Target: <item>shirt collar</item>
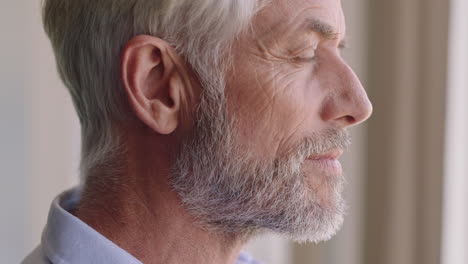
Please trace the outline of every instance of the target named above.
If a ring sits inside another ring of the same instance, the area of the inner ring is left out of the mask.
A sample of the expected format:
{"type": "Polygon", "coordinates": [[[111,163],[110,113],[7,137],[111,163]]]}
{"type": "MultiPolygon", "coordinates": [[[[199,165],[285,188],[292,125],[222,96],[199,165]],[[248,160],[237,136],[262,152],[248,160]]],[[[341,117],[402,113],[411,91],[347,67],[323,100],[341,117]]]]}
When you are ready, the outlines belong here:
{"type": "Polygon", "coordinates": [[[48,218],[48,221],[42,237],[42,243],[46,256],[54,263],[66,264],[91,263],[138,264],[143,264],[124,250],[119,247],[89,226],[78,218],[69,213],[78,203],[80,192],[78,188],[74,188],[59,195],[52,203],[48,218]]]}
{"type": "MultiPolygon", "coordinates": [[[[116,264],[143,264],[140,261],[89,226],[84,222],[70,213],[76,206],[80,198],[80,192],[79,188],[74,188],[59,195],[53,202],[50,209],[47,224],[44,230],[42,238],[42,245],[44,252],[52,263],[57,264],[80,264],[84,263],[93,264],[111,263],[116,264]]],[[[235,264],[253,264],[260,263],[244,252],[241,252],[235,264]]]]}

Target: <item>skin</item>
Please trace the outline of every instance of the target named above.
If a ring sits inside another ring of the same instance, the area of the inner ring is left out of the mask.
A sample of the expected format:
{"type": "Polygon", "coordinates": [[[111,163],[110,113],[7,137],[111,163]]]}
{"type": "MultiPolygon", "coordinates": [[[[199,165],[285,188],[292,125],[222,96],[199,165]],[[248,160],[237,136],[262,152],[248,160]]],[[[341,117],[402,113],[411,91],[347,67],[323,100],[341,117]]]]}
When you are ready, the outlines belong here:
{"type": "Polygon", "coordinates": [[[261,12],[254,22],[254,31],[234,48],[235,68],[231,74],[230,85],[227,90],[230,113],[238,117],[238,129],[246,135],[239,138],[257,155],[281,154],[299,139],[306,135],[331,128],[343,129],[364,121],[371,115],[371,105],[359,80],[340,55],[339,46],[345,35],[345,22],[339,1],[321,0],[310,1],[300,0],[296,1],[281,1],[261,12]],[[303,27],[303,21],[311,17],[318,18],[335,28],[337,35],[334,39],[325,39],[318,34],[303,27]],[[271,151],[273,145],[275,152],[271,151]]]}
{"type": "MultiPolygon", "coordinates": [[[[185,211],[167,181],[168,170],[173,162],[182,138],[187,136],[193,123],[193,111],[200,93],[200,87],[194,74],[170,45],[163,40],[149,36],[137,36],[128,43],[122,54],[122,78],[135,119],[120,127],[128,150],[120,167],[123,172],[113,184],[91,180],[86,185],[79,205],[74,214],[96,230],[144,263],[233,263],[245,242],[245,238],[229,238],[219,234],[207,232],[194,223],[195,219],[185,211]]],[[[256,155],[268,157],[283,153],[305,136],[331,128],[342,129],[359,123],[368,118],[371,112],[371,105],[358,78],[340,56],[339,45],[345,34],[345,23],[339,0],[277,0],[254,18],[252,30],[240,36],[233,48],[234,66],[228,74],[226,94],[229,113],[234,121],[239,142],[247,150],[256,155]],[[334,39],[326,38],[309,30],[301,29],[304,18],[318,18],[331,25],[338,33],[334,39]]],[[[103,169],[92,172],[100,177],[88,177],[92,179],[104,178],[111,173],[103,169]]],[[[311,175],[318,175],[320,170],[312,165],[307,165],[311,175]]]]}

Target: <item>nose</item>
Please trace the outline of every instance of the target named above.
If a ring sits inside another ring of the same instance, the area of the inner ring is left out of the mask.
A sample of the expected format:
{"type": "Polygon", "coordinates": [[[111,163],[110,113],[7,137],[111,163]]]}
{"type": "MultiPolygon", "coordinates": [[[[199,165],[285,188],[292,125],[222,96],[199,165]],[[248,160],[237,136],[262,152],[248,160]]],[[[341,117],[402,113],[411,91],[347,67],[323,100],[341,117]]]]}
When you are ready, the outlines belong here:
{"type": "Polygon", "coordinates": [[[327,94],[325,96],[322,105],[320,113],[322,120],[328,123],[332,122],[337,127],[344,128],[362,123],[369,118],[372,112],[372,105],[368,97],[366,92],[359,79],[351,68],[343,61],[339,59],[336,64],[332,66],[328,69],[327,80],[325,81],[327,94]]]}

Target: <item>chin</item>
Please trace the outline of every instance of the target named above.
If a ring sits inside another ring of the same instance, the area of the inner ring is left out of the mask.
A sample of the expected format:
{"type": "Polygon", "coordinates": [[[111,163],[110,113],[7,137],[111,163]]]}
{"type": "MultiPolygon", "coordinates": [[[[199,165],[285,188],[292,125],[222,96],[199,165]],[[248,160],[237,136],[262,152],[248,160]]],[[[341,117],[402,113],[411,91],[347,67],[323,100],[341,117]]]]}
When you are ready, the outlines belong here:
{"type": "MultiPolygon", "coordinates": [[[[320,173],[312,175],[304,175],[302,188],[304,193],[301,201],[297,200],[294,210],[297,213],[294,221],[291,221],[289,230],[282,232],[287,238],[300,243],[304,243],[311,242],[316,243],[329,240],[340,230],[343,224],[345,212],[347,208],[346,203],[342,197],[344,179],[342,175],[335,174],[332,176],[320,173]]],[[[300,199],[298,194],[296,193],[296,199],[300,199]]]]}
{"type": "Polygon", "coordinates": [[[314,222],[318,223],[307,227],[301,232],[289,233],[288,238],[296,242],[301,243],[316,243],[330,240],[334,236],[335,236],[342,226],[344,221],[344,214],[340,213],[336,213],[338,214],[328,216],[324,219],[319,220],[315,218],[310,218],[310,223],[314,222]]]}

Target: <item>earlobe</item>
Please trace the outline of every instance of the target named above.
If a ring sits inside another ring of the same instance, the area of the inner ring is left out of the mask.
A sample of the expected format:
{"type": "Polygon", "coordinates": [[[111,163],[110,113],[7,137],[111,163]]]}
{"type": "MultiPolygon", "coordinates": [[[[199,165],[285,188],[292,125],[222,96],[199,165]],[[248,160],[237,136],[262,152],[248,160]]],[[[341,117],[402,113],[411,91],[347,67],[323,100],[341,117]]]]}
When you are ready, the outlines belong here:
{"type": "Polygon", "coordinates": [[[122,52],[121,71],[122,81],[129,101],[133,111],[138,118],[149,127],[156,132],[160,134],[170,134],[175,131],[179,124],[179,114],[183,95],[184,83],[173,59],[174,54],[169,54],[171,51],[169,44],[163,40],[150,36],[137,36],[130,41],[122,52]]]}

